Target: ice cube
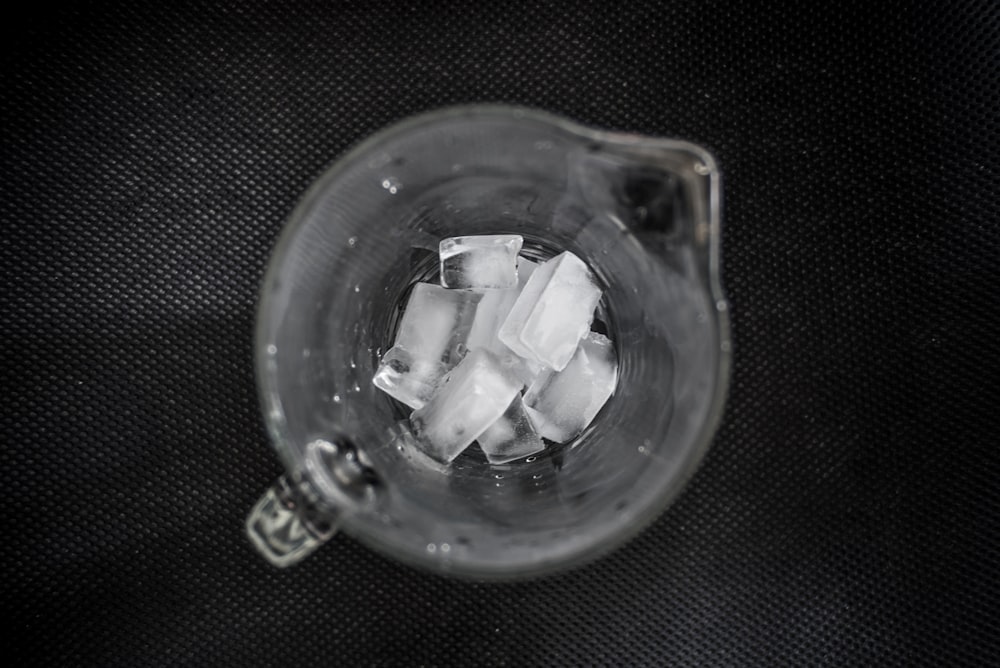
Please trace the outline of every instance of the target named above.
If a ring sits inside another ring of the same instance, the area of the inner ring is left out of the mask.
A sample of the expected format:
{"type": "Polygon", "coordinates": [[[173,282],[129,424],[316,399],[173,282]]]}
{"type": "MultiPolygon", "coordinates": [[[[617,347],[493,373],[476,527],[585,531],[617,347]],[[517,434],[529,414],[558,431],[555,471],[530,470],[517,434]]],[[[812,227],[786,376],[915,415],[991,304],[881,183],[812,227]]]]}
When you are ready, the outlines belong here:
{"type": "Polygon", "coordinates": [[[483,348],[498,354],[509,353],[509,349],[499,339],[497,335],[500,328],[527,282],[538,266],[537,264],[524,258],[519,258],[517,266],[518,270],[518,281],[516,287],[505,289],[483,289],[477,290],[482,296],[477,308],[467,343],[469,349],[483,348]]]}
{"type": "Polygon", "coordinates": [[[384,354],[372,382],[380,389],[412,408],[420,408],[431,398],[441,377],[447,372],[444,363],[414,358],[405,348],[395,346],[384,354]]]}
{"type": "Polygon", "coordinates": [[[613,392],[617,377],[617,359],[613,344],[606,336],[591,332],[581,342],[571,360],[562,371],[544,370],[526,392],[523,398],[526,412],[540,435],[553,441],[564,442],[573,438],[587,427],[613,392]]]}
{"type": "Polygon", "coordinates": [[[566,251],[542,264],[531,276],[499,330],[499,339],[510,349],[528,361],[560,371],[569,363],[580,341],[588,331],[602,293],[594,277],[584,262],[571,252],[566,251]]]}
{"type": "Polygon", "coordinates": [[[482,298],[482,293],[470,290],[449,290],[430,283],[416,283],[413,288],[398,329],[395,345],[405,348],[415,357],[425,360],[441,361],[449,369],[455,366],[464,356],[470,331],[478,304],[482,298]]]}
{"type": "Polygon", "coordinates": [[[413,288],[405,310],[401,319],[393,348],[385,354],[373,379],[376,386],[411,407],[420,408],[425,404],[442,376],[462,359],[467,349],[467,341],[481,293],[469,290],[449,290],[430,283],[416,283],[413,288]]]}
{"type": "Polygon", "coordinates": [[[498,330],[516,300],[519,293],[518,287],[513,289],[481,290],[482,298],[478,305],[468,338],[467,345],[470,350],[479,348],[496,352],[500,352],[506,348],[497,337],[498,330]]]}
{"type": "Polygon", "coordinates": [[[498,331],[516,301],[519,294],[538,265],[524,258],[518,258],[518,287],[498,290],[478,290],[483,296],[478,305],[467,343],[469,349],[481,348],[494,353],[500,358],[501,364],[528,385],[540,371],[541,367],[523,360],[498,339],[498,331]]]}
{"type": "Polygon", "coordinates": [[[440,461],[450,462],[504,414],[521,387],[519,382],[504,372],[495,356],[487,350],[471,350],[462,361],[441,380],[435,394],[426,405],[412,413],[411,422],[417,441],[427,454],[440,461]]]}
{"type": "Polygon", "coordinates": [[[495,289],[516,287],[518,282],[517,258],[524,239],[519,235],[482,235],[477,236],[454,237],[441,240],[439,248],[441,283],[445,288],[488,288],[495,289]]]}
{"type": "Polygon", "coordinates": [[[447,474],[449,470],[448,464],[439,462],[427,455],[419,445],[412,431],[410,420],[402,420],[389,427],[387,431],[389,439],[388,448],[393,449],[398,453],[399,458],[392,460],[390,466],[402,466],[405,471],[401,471],[396,467],[395,476],[406,475],[414,471],[433,471],[438,473],[447,474]]]}
{"type": "Polygon", "coordinates": [[[521,397],[516,395],[505,413],[476,439],[491,464],[503,464],[542,451],[545,446],[525,412],[521,397]]]}
{"type": "Polygon", "coordinates": [[[518,285],[519,289],[522,289],[539,265],[535,262],[524,257],[519,256],[517,261],[518,275],[518,285]]]}
{"type": "Polygon", "coordinates": [[[524,388],[529,387],[542,371],[544,367],[538,365],[532,362],[525,360],[507,349],[502,355],[498,355],[502,368],[511,376],[519,380],[524,388]]]}

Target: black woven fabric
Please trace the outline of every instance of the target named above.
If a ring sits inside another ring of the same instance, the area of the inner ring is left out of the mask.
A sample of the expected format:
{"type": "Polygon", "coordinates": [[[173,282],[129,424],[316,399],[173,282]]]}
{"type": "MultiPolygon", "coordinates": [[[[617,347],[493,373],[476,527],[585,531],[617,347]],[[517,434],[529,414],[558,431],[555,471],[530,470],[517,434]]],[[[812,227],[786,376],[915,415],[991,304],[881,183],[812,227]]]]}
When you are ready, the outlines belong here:
{"type": "Polygon", "coordinates": [[[5,514],[0,595],[7,617],[4,654],[24,663],[115,666],[396,665],[997,665],[1000,661],[998,328],[1000,324],[1000,9],[995,2],[724,3],[711,1],[654,3],[313,3],[224,1],[200,3],[40,3],[7,28],[2,70],[0,176],[0,360],[0,486],[5,514]],[[337,155],[366,134],[414,112],[471,101],[507,101],[547,109],[593,125],[692,140],[710,148],[721,162],[725,185],[724,278],[732,306],[735,364],[727,415],[708,459],[678,503],[640,537],[598,562],[555,578],[516,584],[474,584],[413,572],[340,536],[297,568],[276,572],[251,551],[241,528],[246,511],[280,470],[259,421],[251,362],[251,333],[257,287],[277,232],[302,191],[337,155]]]}

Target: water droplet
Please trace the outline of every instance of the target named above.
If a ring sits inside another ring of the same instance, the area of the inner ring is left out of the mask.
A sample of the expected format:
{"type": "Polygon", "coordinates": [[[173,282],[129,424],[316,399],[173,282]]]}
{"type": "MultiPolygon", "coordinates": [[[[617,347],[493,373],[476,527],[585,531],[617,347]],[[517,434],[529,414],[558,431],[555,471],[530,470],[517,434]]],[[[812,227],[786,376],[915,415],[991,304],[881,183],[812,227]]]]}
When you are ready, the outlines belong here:
{"type": "Polygon", "coordinates": [[[381,186],[392,194],[396,194],[402,187],[402,183],[394,177],[389,176],[383,179],[381,186]]]}
{"type": "Polygon", "coordinates": [[[277,351],[277,347],[273,344],[269,344],[266,349],[267,353],[270,355],[276,355],[277,351]]]}
{"type": "Polygon", "coordinates": [[[538,480],[542,478],[542,474],[536,474],[532,476],[533,479],[538,480]]]}
{"type": "Polygon", "coordinates": [[[638,448],[638,452],[641,454],[645,454],[646,453],[646,449],[645,447],[640,445],[638,448]]]}
{"type": "Polygon", "coordinates": [[[355,384],[353,387],[353,391],[356,392],[360,392],[361,390],[359,384],[355,383],[355,384]]]}
{"type": "Polygon", "coordinates": [[[354,369],[355,367],[356,369],[356,364],[354,360],[350,361],[350,368],[354,369]]]}
{"type": "Polygon", "coordinates": [[[526,458],[524,462],[529,463],[536,461],[538,457],[533,455],[526,458]]]}
{"type": "Polygon", "coordinates": [[[494,475],[496,479],[503,479],[504,477],[502,473],[498,473],[494,475]]]}
{"type": "Polygon", "coordinates": [[[694,171],[701,175],[707,175],[710,171],[708,166],[701,162],[697,162],[694,166],[694,171]]]}
{"type": "Polygon", "coordinates": [[[359,285],[355,285],[354,287],[354,291],[355,293],[359,293],[360,291],[360,287],[359,285]]]}
{"type": "Polygon", "coordinates": [[[341,398],[339,394],[334,394],[332,398],[335,403],[339,403],[341,402],[341,398]]]}
{"type": "Polygon", "coordinates": [[[716,304],[716,309],[720,312],[724,312],[728,310],[728,303],[724,300],[719,300],[716,304]]]}
{"type": "Polygon", "coordinates": [[[433,543],[428,543],[426,547],[426,551],[431,554],[432,554],[436,553],[437,549],[437,545],[433,543]]]}
{"type": "Polygon", "coordinates": [[[449,543],[442,543],[440,546],[440,551],[445,554],[450,552],[451,551],[451,547],[449,543]]]}
{"type": "Polygon", "coordinates": [[[302,356],[304,359],[308,359],[310,357],[311,353],[310,349],[304,349],[302,352],[302,356]]]}

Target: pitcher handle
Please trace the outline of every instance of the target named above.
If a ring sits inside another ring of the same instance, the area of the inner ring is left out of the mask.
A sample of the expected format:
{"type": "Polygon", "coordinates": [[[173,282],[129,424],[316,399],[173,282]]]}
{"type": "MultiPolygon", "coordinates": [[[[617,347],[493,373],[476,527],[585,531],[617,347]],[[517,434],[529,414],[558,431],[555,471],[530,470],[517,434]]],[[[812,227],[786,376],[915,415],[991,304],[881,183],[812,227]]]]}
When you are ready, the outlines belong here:
{"type": "Polygon", "coordinates": [[[281,568],[297,563],[309,555],[335,534],[339,523],[327,513],[320,515],[305,493],[283,474],[261,497],[248,515],[246,522],[247,535],[255,549],[274,566],[281,568]]]}

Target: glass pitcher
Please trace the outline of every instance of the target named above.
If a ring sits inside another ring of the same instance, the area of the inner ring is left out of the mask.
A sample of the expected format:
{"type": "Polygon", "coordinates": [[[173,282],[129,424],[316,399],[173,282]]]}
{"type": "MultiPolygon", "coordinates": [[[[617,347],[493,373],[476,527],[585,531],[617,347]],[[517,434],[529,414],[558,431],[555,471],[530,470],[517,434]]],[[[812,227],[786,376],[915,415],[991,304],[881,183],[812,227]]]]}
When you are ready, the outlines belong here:
{"type": "Polygon", "coordinates": [[[681,490],[708,448],[722,411],[729,372],[730,344],[726,304],[719,278],[720,176],[712,155],[691,143],[592,130],[544,112],[504,106],[471,106],[442,110],[409,119],[372,136],[337,161],[306,194],[283,231],[263,282],[256,328],[256,371],[266,429],[286,471],[250,512],[246,528],[253,545],[279,567],[299,561],[339,529],[394,559],[435,571],[477,578],[500,578],[541,574],[583,562],[617,546],[655,518],[681,490]],[[505,465],[491,465],[471,448],[445,467],[420,456],[406,437],[407,409],[371,384],[381,354],[390,348],[406,293],[415,281],[437,281],[437,248],[442,238],[481,234],[523,235],[524,255],[540,261],[569,249],[588,263],[605,293],[596,315],[615,345],[619,362],[617,389],[589,427],[572,441],[505,465]]]}

